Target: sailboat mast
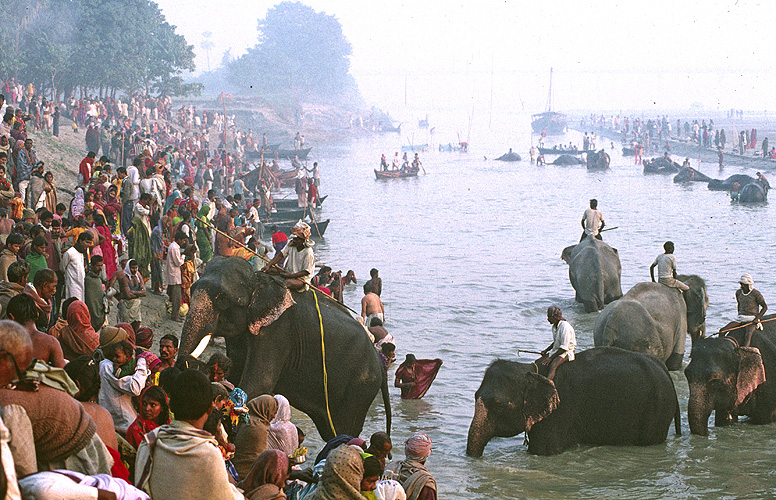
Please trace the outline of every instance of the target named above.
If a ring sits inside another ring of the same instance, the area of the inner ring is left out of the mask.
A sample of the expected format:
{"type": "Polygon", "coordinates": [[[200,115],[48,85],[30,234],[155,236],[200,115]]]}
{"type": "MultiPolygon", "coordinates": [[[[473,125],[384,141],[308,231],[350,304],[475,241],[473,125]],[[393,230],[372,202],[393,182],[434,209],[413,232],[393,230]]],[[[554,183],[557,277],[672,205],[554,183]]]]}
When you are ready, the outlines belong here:
{"type": "Polygon", "coordinates": [[[546,111],[552,111],[552,81],[553,69],[551,66],[550,75],[550,80],[548,98],[547,103],[547,107],[546,111]]]}

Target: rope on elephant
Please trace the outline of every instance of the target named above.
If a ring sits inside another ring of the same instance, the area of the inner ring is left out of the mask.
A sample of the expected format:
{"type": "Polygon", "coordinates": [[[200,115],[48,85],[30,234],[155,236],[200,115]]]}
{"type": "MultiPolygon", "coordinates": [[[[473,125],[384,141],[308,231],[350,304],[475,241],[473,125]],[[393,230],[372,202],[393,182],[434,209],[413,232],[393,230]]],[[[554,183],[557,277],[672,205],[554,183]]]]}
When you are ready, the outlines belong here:
{"type": "Polygon", "coordinates": [[[337,434],[330,413],[328,387],[328,380],[326,364],[324,329],[319,305],[317,295],[314,290],[310,290],[313,294],[319,321],[321,336],[321,344],[323,368],[324,396],[325,395],[326,410],[329,424],[332,432],[335,437],[337,434]]]}
{"type": "MultiPolygon", "coordinates": [[[[719,335],[741,328],[745,327],[754,323],[753,321],[745,323],[732,327],[712,334],[709,336],[719,335]]],[[[760,324],[776,320],[776,317],[772,318],[771,318],[764,320],[760,320],[760,324]]]]}

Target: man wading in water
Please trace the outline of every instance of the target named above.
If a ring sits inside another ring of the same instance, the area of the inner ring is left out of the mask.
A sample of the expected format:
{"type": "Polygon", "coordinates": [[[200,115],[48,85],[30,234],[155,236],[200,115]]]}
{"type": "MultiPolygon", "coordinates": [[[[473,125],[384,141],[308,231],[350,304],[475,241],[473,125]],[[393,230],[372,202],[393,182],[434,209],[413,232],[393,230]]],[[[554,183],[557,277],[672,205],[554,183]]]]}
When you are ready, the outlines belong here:
{"type": "Polygon", "coordinates": [[[563,317],[562,312],[558,307],[553,305],[548,308],[547,315],[548,322],[552,325],[553,342],[546,349],[542,351],[542,358],[538,359],[543,366],[549,365],[548,379],[552,380],[558,367],[563,363],[567,361],[574,361],[575,357],[574,353],[576,346],[576,342],[575,331],[568,321],[563,317]]]}

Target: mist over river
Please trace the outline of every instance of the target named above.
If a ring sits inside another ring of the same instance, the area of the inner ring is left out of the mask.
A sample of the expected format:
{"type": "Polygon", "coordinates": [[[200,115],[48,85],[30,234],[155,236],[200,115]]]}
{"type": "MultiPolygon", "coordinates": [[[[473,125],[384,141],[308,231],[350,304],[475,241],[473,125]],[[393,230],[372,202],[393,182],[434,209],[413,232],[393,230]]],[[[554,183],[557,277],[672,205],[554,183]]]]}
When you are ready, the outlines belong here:
{"type": "MultiPolygon", "coordinates": [[[[670,176],[645,176],[632,158],[622,158],[621,145],[599,137],[598,148],[605,146],[612,158],[610,171],[589,173],[584,166],[529,165],[530,117],[526,115],[494,115],[490,127],[488,115],[474,118],[469,153],[437,152],[437,144],[467,139],[468,125],[447,126],[441,117],[430,117],[436,134],[406,126],[403,135],[387,134],[340,144],[315,144],[309,161],[318,160],[322,177],[321,194],[328,195],[321,216],[332,220],[324,240],[313,247],[319,260],[337,270],[355,269],[360,282],[345,289],[345,304],[360,310],[361,286],[374,266],[382,276],[387,329],[396,337],[398,361],[409,351],[419,358],[440,358],[445,361],[437,379],[423,400],[402,401],[392,385],[394,366],[389,373],[393,411],[394,458],[403,459],[403,440],[414,431],[428,432],[435,444],[427,465],[437,481],[441,498],[759,498],[771,496],[776,484],[776,425],[755,426],[742,423],[724,428],[710,428],[710,437],[690,436],[686,413],[689,388],[682,372],[672,372],[682,410],[682,436],[675,437],[672,424],[665,444],[648,447],[581,446],[552,457],[529,456],[521,436],[493,439],[478,460],[465,456],[467,431],[474,409],[474,394],[489,363],[497,357],[518,360],[517,349],[541,350],[552,341],[545,309],[556,303],[576,330],[579,351],[593,346],[592,330],[597,313],[588,314],[577,304],[560,251],[580,240],[582,214],[590,198],[598,198],[607,226],[619,228],[604,233],[605,241],[620,251],[623,293],[637,283],[649,280],[649,267],[667,239],[675,242],[679,273],[698,274],[707,281],[709,300],[707,330],[714,333],[736,315],[734,294],[740,274],[750,272],[767,302],[776,303],[776,272],[773,268],[774,230],[772,205],[746,206],[732,204],[727,193],[708,190],[705,184],[677,185],[670,176]],[[389,158],[409,142],[433,146],[421,156],[427,176],[378,182],[373,174],[382,153],[389,158]],[[521,163],[505,163],[492,160],[511,148],[523,156],[521,163]]],[[[385,427],[384,407],[378,396],[367,419],[362,438],[385,427]]],[[[305,445],[316,452],[321,443],[309,419],[295,411],[294,417],[309,434],[305,445]]],[[[717,178],[755,170],[700,164],[700,171],[717,178]]],[[[581,133],[571,131],[562,137],[545,139],[545,146],[572,141],[581,147],[581,133]]]]}

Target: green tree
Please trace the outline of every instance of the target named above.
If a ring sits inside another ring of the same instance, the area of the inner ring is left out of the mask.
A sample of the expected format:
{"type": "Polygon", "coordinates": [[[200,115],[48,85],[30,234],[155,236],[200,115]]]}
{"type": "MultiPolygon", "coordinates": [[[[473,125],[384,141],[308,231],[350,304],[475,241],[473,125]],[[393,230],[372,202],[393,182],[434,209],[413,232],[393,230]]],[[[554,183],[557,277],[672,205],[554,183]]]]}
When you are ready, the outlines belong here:
{"type": "Polygon", "coordinates": [[[270,9],[265,18],[258,22],[258,43],[243,56],[230,63],[228,68],[231,81],[246,91],[280,92],[298,90],[323,98],[338,100],[355,86],[354,81],[349,75],[351,46],[344,35],[340,23],[334,16],[319,12],[301,3],[285,1],[270,9]]]}

